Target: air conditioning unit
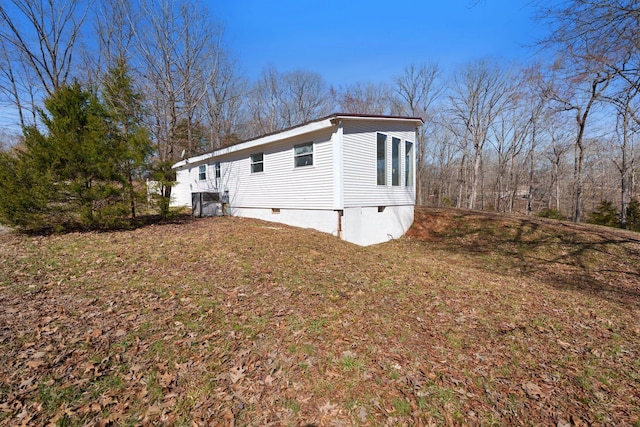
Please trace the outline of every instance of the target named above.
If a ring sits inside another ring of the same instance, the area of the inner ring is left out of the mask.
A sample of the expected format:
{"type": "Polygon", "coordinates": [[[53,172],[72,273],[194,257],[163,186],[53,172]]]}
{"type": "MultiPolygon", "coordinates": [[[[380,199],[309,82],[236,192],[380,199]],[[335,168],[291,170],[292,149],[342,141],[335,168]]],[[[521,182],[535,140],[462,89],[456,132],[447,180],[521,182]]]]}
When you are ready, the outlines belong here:
{"type": "Polygon", "coordinates": [[[192,216],[196,217],[200,217],[223,216],[221,200],[219,192],[194,192],[192,195],[192,216]]]}

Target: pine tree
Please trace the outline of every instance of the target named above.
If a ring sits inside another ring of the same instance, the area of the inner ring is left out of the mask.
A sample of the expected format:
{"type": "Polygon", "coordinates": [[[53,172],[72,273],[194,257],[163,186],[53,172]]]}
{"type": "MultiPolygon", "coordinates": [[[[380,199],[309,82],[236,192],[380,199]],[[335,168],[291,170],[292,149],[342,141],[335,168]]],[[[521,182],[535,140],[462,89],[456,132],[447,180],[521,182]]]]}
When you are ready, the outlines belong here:
{"type": "Polygon", "coordinates": [[[113,219],[121,216],[122,212],[114,208],[122,198],[121,174],[117,164],[121,153],[114,149],[107,113],[95,94],[75,83],[60,88],[44,101],[46,111],[40,111],[40,119],[46,130],[46,134],[32,126],[24,129],[24,148],[14,151],[14,155],[6,154],[0,158],[3,168],[0,184],[0,213],[4,222],[24,228],[98,227],[110,224],[113,219]]]}
{"type": "Polygon", "coordinates": [[[613,203],[609,201],[602,201],[595,209],[594,211],[589,214],[587,222],[594,224],[602,225],[612,227],[619,227],[620,223],[618,215],[617,210],[613,203]]]}
{"type": "Polygon", "coordinates": [[[627,207],[627,220],[626,225],[627,229],[634,231],[640,231],[640,203],[637,198],[633,198],[629,203],[627,207]]]}
{"type": "Polygon", "coordinates": [[[147,134],[142,125],[142,97],[134,90],[132,80],[125,60],[121,59],[117,62],[116,66],[110,69],[105,79],[102,93],[110,126],[110,139],[112,152],[115,159],[120,182],[123,188],[123,198],[128,207],[131,217],[135,219],[137,212],[135,203],[146,195],[146,187],[140,187],[136,190],[135,182],[146,169],[146,161],[151,152],[152,147],[147,134]]]}
{"type": "Polygon", "coordinates": [[[18,155],[18,151],[0,153],[0,223],[16,226],[22,228],[42,228],[41,224],[49,222],[47,206],[54,190],[52,181],[45,176],[46,172],[31,165],[18,155]]]}

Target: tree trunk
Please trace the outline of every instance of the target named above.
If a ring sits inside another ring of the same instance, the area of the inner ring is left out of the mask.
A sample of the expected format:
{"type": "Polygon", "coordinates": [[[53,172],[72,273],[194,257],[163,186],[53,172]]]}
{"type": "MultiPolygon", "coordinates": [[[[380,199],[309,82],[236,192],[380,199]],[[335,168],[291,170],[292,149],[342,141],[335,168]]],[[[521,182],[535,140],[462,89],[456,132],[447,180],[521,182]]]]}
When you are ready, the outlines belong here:
{"type": "Polygon", "coordinates": [[[477,145],[475,148],[473,167],[472,172],[471,189],[471,193],[469,199],[468,205],[469,209],[475,209],[475,203],[477,195],[478,179],[480,170],[481,158],[481,153],[480,149],[477,145]]]}
{"type": "Polygon", "coordinates": [[[581,222],[581,206],[583,186],[583,173],[584,151],[584,146],[580,136],[580,141],[576,143],[575,150],[574,182],[574,194],[573,201],[574,205],[573,220],[575,222],[581,222]]]}

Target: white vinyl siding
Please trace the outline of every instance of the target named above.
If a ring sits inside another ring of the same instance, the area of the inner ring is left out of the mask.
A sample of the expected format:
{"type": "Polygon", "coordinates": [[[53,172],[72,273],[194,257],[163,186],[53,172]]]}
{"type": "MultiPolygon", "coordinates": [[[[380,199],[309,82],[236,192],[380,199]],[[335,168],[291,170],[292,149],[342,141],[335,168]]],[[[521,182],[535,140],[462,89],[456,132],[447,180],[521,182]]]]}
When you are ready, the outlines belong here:
{"type": "Polygon", "coordinates": [[[251,173],[251,158],[249,153],[240,151],[219,157],[222,173],[222,187],[229,190],[230,206],[234,208],[333,209],[333,154],[331,138],[332,134],[331,130],[324,130],[311,135],[305,135],[265,146],[263,154],[264,169],[262,173],[251,173]],[[308,142],[311,136],[313,140],[313,167],[296,167],[293,159],[294,147],[308,142]]]}
{"type": "MultiPolygon", "coordinates": [[[[352,120],[354,121],[344,121],[343,141],[344,173],[344,207],[371,206],[390,206],[411,205],[415,204],[415,187],[408,187],[403,184],[405,178],[404,174],[400,174],[401,181],[398,186],[392,186],[392,168],[386,167],[385,185],[378,185],[377,166],[377,134],[383,134],[387,136],[386,154],[386,164],[391,165],[392,161],[392,138],[397,138],[403,141],[415,139],[415,130],[407,130],[407,123],[390,122],[382,120],[378,121],[374,120],[362,121],[352,120]]],[[[402,159],[405,155],[405,145],[400,143],[398,158],[402,159]]]]}

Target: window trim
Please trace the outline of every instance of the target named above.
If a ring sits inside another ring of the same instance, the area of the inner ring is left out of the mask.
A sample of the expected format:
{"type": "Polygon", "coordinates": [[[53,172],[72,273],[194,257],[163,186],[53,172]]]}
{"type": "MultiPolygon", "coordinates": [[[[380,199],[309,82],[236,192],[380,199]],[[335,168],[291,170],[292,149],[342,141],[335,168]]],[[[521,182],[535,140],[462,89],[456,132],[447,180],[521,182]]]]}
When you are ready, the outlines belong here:
{"type": "Polygon", "coordinates": [[[298,168],[311,167],[314,165],[314,145],[313,141],[309,142],[294,145],[293,150],[294,158],[293,156],[294,162],[294,168],[298,168]],[[306,157],[311,156],[311,164],[298,165],[297,162],[298,158],[306,157]],[[312,150],[308,153],[296,154],[296,149],[300,147],[304,147],[306,146],[310,146],[312,150]]]}
{"type": "Polygon", "coordinates": [[[387,135],[377,131],[376,136],[376,180],[378,186],[386,186],[387,184],[387,135]],[[381,144],[384,150],[382,158],[380,156],[380,150],[381,144]],[[380,163],[382,159],[382,163],[380,163]]]}
{"type": "Polygon", "coordinates": [[[207,178],[207,165],[205,164],[198,166],[198,180],[201,181],[205,181],[207,178]]]}
{"type": "Polygon", "coordinates": [[[251,173],[264,173],[264,152],[258,152],[260,153],[255,153],[250,155],[251,173]],[[260,166],[260,170],[256,170],[256,169],[258,165],[260,166]],[[260,156],[260,160],[256,160],[257,156],[260,156]]]}
{"type": "Polygon", "coordinates": [[[218,160],[214,165],[215,173],[215,178],[218,179],[221,177],[221,164],[218,160]]]}

